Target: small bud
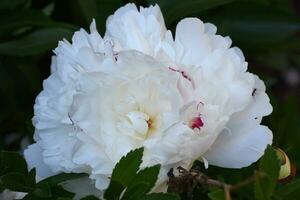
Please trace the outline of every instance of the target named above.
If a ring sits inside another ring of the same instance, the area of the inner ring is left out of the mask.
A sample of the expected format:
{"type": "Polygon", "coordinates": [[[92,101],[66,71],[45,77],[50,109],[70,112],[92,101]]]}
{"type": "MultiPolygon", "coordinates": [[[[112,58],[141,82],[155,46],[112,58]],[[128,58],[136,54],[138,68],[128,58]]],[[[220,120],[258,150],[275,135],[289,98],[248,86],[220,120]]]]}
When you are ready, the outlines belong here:
{"type": "Polygon", "coordinates": [[[291,163],[288,157],[282,149],[276,148],[278,158],[279,158],[281,166],[279,174],[278,181],[281,183],[287,183],[289,182],[295,177],[296,173],[296,169],[295,165],[291,163]]]}

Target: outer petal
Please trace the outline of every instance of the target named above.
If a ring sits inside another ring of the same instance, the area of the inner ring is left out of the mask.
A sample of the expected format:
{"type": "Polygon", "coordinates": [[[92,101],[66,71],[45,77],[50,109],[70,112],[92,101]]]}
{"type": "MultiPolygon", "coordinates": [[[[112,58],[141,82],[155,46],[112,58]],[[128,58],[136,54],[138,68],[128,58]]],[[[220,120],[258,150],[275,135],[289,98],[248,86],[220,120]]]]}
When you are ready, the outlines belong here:
{"type": "MultiPolygon", "coordinates": [[[[224,90],[219,94],[228,94],[228,98],[227,102],[222,98],[219,100],[223,101],[224,105],[222,105],[225,115],[230,115],[233,113],[238,112],[242,110],[248,105],[251,100],[251,94],[255,83],[253,75],[245,71],[244,65],[244,61],[239,58],[236,54],[233,54],[233,50],[220,50],[215,51],[207,56],[201,64],[202,75],[204,79],[208,81],[210,85],[214,85],[218,88],[224,90]]],[[[197,90],[201,93],[201,80],[199,81],[197,90]]],[[[207,102],[211,102],[216,101],[213,99],[211,99],[207,102]]],[[[206,91],[211,92],[202,87],[204,92],[206,91]]]]}
{"type": "MultiPolygon", "coordinates": [[[[33,122],[35,129],[34,139],[42,148],[40,153],[43,159],[41,159],[54,173],[65,172],[80,172],[86,170],[84,165],[79,166],[72,161],[73,154],[78,148],[79,144],[79,140],[74,136],[77,131],[74,123],[69,115],[70,107],[77,92],[76,90],[77,80],[81,73],[92,71],[107,71],[99,66],[102,64],[104,51],[104,43],[96,28],[94,21],[90,28],[90,34],[83,30],[77,31],[72,38],[72,45],[65,40],[60,42],[58,46],[54,51],[57,55],[52,57],[51,75],[43,82],[43,91],[37,96],[34,108],[34,115],[33,122]]],[[[109,67],[110,65],[105,65],[109,67]]]]}
{"type": "Polygon", "coordinates": [[[270,105],[270,100],[268,96],[265,92],[266,88],[263,82],[255,75],[254,74],[255,81],[255,85],[252,92],[252,100],[250,104],[241,112],[232,115],[231,120],[231,124],[236,126],[240,126],[240,127],[249,125],[249,120],[251,121],[255,120],[257,124],[259,124],[264,116],[271,114],[273,109],[271,103],[270,105]]]}
{"type": "Polygon", "coordinates": [[[24,152],[24,155],[28,165],[29,169],[36,168],[37,175],[42,178],[45,178],[53,175],[56,174],[52,172],[44,162],[43,159],[42,153],[42,149],[38,142],[34,144],[30,145],[24,152]]]}
{"type": "Polygon", "coordinates": [[[176,30],[175,41],[173,39],[172,34],[168,31],[166,32],[162,42],[160,54],[156,56],[161,59],[161,54],[165,54],[169,59],[181,65],[192,65],[199,66],[201,62],[208,55],[217,49],[227,49],[231,46],[231,41],[229,37],[223,37],[219,35],[216,35],[216,27],[209,23],[204,24],[200,19],[196,18],[185,18],[178,23],[176,30]]]}
{"type": "Polygon", "coordinates": [[[199,63],[211,50],[210,40],[208,36],[204,32],[204,24],[200,19],[196,18],[185,18],[179,22],[176,29],[175,46],[177,54],[177,61],[182,64],[189,65],[199,63]]]}
{"type": "Polygon", "coordinates": [[[235,168],[240,168],[248,166],[254,162],[255,162],[262,156],[267,145],[272,143],[272,132],[265,126],[258,125],[253,127],[246,127],[238,131],[231,129],[231,132],[224,132],[220,134],[216,142],[212,146],[210,150],[206,154],[202,155],[208,160],[210,164],[222,167],[235,168]]]}
{"type": "Polygon", "coordinates": [[[272,111],[272,107],[269,101],[269,99],[265,92],[265,87],[262,81],[255,75],[255,91],[253,94],[251,103],[242,111],[233,115],[227,125],[227,129],[224,129],[216,141],[208,152],[203,155],[208,160],[210,164],[222,167],[237,168],[245,167],[256,161],[262,156],[267,145],[272,143],[272,132],[265,126],[259,125],[263,116],[269,115],[272,111]]]}
{"type": "Polygon", "coordinates": [[[106,37],[111,37],[115,46],[114,45],[116,51],[125,50],[137,50],[146,54],[154,56],[158,51],[160,47],[160,43],[166,31],[164,21],[160,9],[157,5],[146,8],[140,7],[140,13],[134,4],[127,4],[127,5],[119,9],[112,15],[108,18],[107,23],[107,28],[106,37]]]}

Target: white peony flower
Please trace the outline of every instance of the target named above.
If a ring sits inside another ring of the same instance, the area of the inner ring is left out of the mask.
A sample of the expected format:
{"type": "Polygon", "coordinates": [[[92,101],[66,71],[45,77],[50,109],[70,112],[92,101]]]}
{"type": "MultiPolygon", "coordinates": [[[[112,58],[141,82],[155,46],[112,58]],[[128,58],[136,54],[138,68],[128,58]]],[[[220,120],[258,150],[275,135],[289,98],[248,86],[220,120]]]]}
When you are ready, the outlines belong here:
{"type": "Polygon", "coordinates": [[[256,76],[247,71],[247,65],[241,51],[235,47],[231,48],[231,39],[216,35],[216,26],[193,18],[185,18],[177,25],[175,37],[166,29],[162,15],[158,6],[137,9],[134,4],[127,4],[108,18],[106,34],[103,39],[96,30],[95,22],[91,23],[90,34],[82,30],[75,33],[71,44],[67,41],[60,42],[52,61],[51,74],[44,82],[42,91],[37,98],[34,108],[35,144],[30,145],[24,153],[29,166],[37,168],[37,174],[43,178],[62,172],[88,173],[95,187],[102,191],[107,188],[113,168],[120,158],[133,149],[144,146],[143,167],[160,163],[162,167],[157,186],[166,184],[168,170],[173,167],[182,166],[189,168],[196,159],[204,160],[206,167],[210,164],[222,167],[237,168],[245,167],[256,161],[262,156],[267,145],[272,143],[272,133],[268,128],[260,124],[263,116],[270,114],[272,110],[263,82],[256,76]]]}
{"type": "MultiPolygon", "coordinates": [[[[235,168],[239,168],[247,166],[259,159],[262,155],[267,145],[272,143],[272,133],[267,127],[260,125],[262,117],[269,115],[272,111],[272,107],[266,94],[264,83],[256,76],[247,71],[247,63],[240,48],[234,47],[230,48],[231,44],[230,38],[216,35],[217,28],[212,24],[203,22],[196,18],[185,18],[178,23],[174,40],[171,32],[166,30],[164,22],[161,19],[161,13],[158,6],[137,9],[132,3],[121,8],[108,18],[106,37],[113,38],[116,50],[127,49],[134,49],[150,55],[156,59],[166,63],[169,68],[174,72],[182,74],[178,81],[178,87],[182,94],[185,102],[189,102],[194,101],[195,106],[200,105],[205,108],[212,107],[224,118],[228,118],[226,124],[220,129],[223,129],[214,143],[205,154],[201,155],[211,164],[223,167],[235,168]],[[130,47],[126,42],[130,36],[132,41],[130,47]],[[135,25],[134,28],[127,26],[130,22],[135,25]]],[[[204,120],[209,117],[200,113],[204,120]]],[[[194,112],[198,109],[191,109],[194,112]]],[[[208,113],[212,115],[212,111],[208,113]]]]}

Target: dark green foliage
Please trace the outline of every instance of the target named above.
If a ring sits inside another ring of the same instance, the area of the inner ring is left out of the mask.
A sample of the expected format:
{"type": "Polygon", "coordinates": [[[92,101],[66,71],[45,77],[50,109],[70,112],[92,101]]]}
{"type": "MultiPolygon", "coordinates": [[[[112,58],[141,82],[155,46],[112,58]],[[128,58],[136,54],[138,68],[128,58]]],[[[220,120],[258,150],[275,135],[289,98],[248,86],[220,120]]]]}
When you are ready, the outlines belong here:
{"type": "Polygon", "coordinates": [[[259,171],[255,173],[258,177],[260,175],[261,177],[256,180],[255,183],[255,198],[258,200],[267,200],[271,199],[273,193],[276,186],[277,181],[279,174],[280,166],[280,162],[275,150],[271,147],[269,146],[265,152],[265,154],[260,161],[259,166],[259,171]]]}
{"type": "Polygon", "coordinates": [[[139,171],[132,181],[134,183],[141,183],[145,182],[147,183],[146,192],[149,192],[151,188],[155,185],[158,174],[160,169],[160,165],[156,165],[154,166],[145,168],[139,171]]]}
{"type": "Polygon", "coordinates": [[[161,8],[162,11],[164,15],[165,20],[168,24],[172,24],[173,23],[177,20],[179,20],[186,16],[195,15],[203,11],[214,8],[218,6],[227,4],[232,2],[235,0],[184,0],[186,1],[178,0],[169,1],[167,0],[149,0],[148,2],[153,5],[154,4],[158,4],[161,8]]]}
{"type": "Polygon", "coordinates": [[[99,200],[97,197],[93,196],[88,196],[81,199],[82,200],[99,200]]]}
{"type": "Polygon", "coordinates": [[[51,200],[65,198],[73,198],[74,194],[63,189],[60,184],[66,181],[80,178],[86,176],[85,174],[59,174],[45,179],[37,183],[36,180],[36,174],[35,169],[32,169],[28,172],[26,163],[23,157],[19,153],[15,152],[4,151],[0,151],[0,191],[1,193],[4,189],[8,189],[12,191],[24,192],[28,194],[23,198],[28,200],[43,199],[47,199],[51,200]]]}
{"type": "Polygon", "coordinates": [[[212,200],[225,200],[225,198],[224,191],[220,189],[216,189],[218,190],[214,190],[209,193],[208,192],[208,197],[212,200]]]}
{"type": "Polygon", "coordinates": [[[0,175],[3,175],[9,173],[18,173],[22,174],[27,173],[28,169],[27,170],[27,165],[25,161],[20,154],[16,152],[2,151],[0,153],[0,167],[1,165],[0,171],[0,175]]]}
{"type": "Polygon", "coordinates": [[[179,197],[177,195],[173,194],[157,193],[154,193],[147,195],[139,199],[144,200],[179,200],[179,197]]]}
{"type": "Polygon", "coordinates": [[[286,185],[280,185],[275,194],[278,199],[282,199],[297,200],[299,198],[300,194],[300,179],[298,179],[286,185]]]}
{"type": "Polygon", "coordinates": [[[55,185],[63,182],[67,180],[69,180],[81,178],[86,176],[86,174],[75,174],[69,173],[71,174],[67,174],[61,173],[63,174],[59,174],[54,176],[52,176],[43,180],[38,183],[43,184],[55,185]]]}
{"type": "Polygon", "coordinates": [[[5,42],[0,43],[0,55],[19,56],[25,56],[38,54],[55,47],[57,45],[57,41],[63,38],[69,38],[72,36],[73,32],[72,30],[61,28],[44,28],[46,29],[41,29],[33,32],[19,39],[13,41],[5,42]]]}
{"type": "Polygon", "coordinates": [[[113,171],[112,175],[111,180],[117,181],[123,185],[123,186],[127,186],[128,184],[132,182],[132,180],[136,174],[136,173],[139,169],[140,164],[142,163],[143,149],[144,148],[140,148],[130,152],[125,156],[121,158],[121,159],[116,165],[113,171]]]}

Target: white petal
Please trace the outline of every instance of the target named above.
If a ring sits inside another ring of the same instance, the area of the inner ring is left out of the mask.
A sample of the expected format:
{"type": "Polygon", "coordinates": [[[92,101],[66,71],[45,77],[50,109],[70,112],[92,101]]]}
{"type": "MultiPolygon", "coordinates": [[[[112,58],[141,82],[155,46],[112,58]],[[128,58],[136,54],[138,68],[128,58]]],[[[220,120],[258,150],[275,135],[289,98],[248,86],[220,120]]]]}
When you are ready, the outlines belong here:
{"type": "Polygon", "coordinates": [[[187,65],[195,64],[199,64],[202,59],[211,51],[211,47],[208,35],[204,33],[204,25],[202,21],[197,18],[185,18],[179,22],[176,28],[175,40],[177,55],[177,62],[187,65]]]}
{"type": "Polygon", "coordinates": [[[246,127],[242,129],[236,131],[232,128],[231,132],[223,131],[219,136],[216,141],[211,147],[209,151],[203,155],[209,162],[210,164],[222,167],[233,168],[240,168],[248,166],[253,163],[257,161],[263,154],[268,144],[272,144],[272,132],[265,126],[257,125],[253,127],[246,127]]]}
{"type": "Polygon", "coordinates": [[[107,23],[107,27],[106,38],[111,37],[114,43],[114,48],[116,51],[125,50],[136,50],[152,56],[158,52],[162,38],[165,34],[166,30],[163,18],[160,10],[158,6],[153,6],[146,8],[141,8],[139,12],[134,4],[128,4],[125,6],[120,8],[112,15],[108,18],[107,23]]]}
{"type": "MultiPolygon", "coordinates": [[[[202,63],[202,68],[203,76],[210,84],[215,86],[223,91],[218,96],[222,94],[224,96],[228,95],[229,99],[227,103],[224,98],[219,99],[224,102],[224,112],[229,115],[235,112],[241,111],[243,109],[248,105],[251,100],[251,94],[255,83],[254,78],[252,74],[243,72],[243,68],[236,59],[238,58],[231,55],[231,51],[228,51],[219,49],[208,55],[202,63]]],[[[199,87],[201,87],[201,82],[200,80],[199,87]]],[[[209,101],[212,102],[212,100],[209,101]]]]}
{"type": "Polygon", "coordinates": [[[200,155],[207,151],[208,147],[214,142],[216,136],[212,134],[211,135],[201,136],[194,133],[194,131],[187,126],[179,124],[172,127],[166,132],[162,138],[158,138],[151,140],[146,141],[144,145],[146,146],[145,152],[146,156],[144,161],[146,165],[152,165],[156,162],[164,164],[174,164],[180,162],[184,160],[195,160],[200,155]]]}
{"type": "Polygon", "coordinates": [[[216,34],[217,30],[217,28],[214,24],[210,23],[206,23],[204,24],[205,28],[205,33],[213,35],[216,34]]]}
{"type": "Polygon", "coordinates": [[[263,82],[256,76],[254,76],[255,78],[255,85],[253,88],[253,94],[252,99],[249,105],[242,111],[233,115],[232,115],[231,119],[230,126],[239,126],[241,127],[246,126],[250,123],[248,122],[251,121],[255,120],[257,122],[255,123],[260,123],[262,119],[262,117],[269,115],[272,111],[273,109],[271,103],[270,105],[270,100],[268,96],[265,92],[265,86],[263,82]]]}
{"type": "Polygon", "coordinates": [[[46,178],[50,176],[54,175],[56,174],[52,172],[44,162],[43,159],[42,153],[42,149],[38,143],[37,143],[30,145],[26,150],[25,148],[24,155],[29,169],[36,168],[37,175],[42,178],[46,178]]]}

